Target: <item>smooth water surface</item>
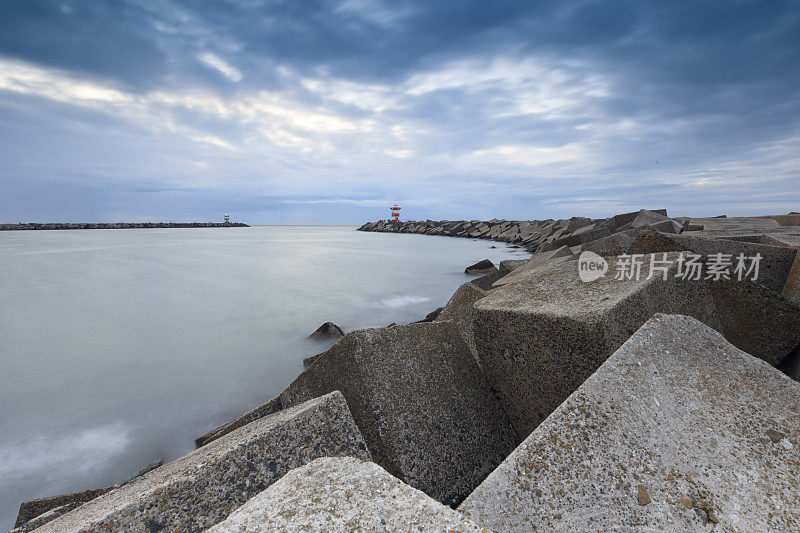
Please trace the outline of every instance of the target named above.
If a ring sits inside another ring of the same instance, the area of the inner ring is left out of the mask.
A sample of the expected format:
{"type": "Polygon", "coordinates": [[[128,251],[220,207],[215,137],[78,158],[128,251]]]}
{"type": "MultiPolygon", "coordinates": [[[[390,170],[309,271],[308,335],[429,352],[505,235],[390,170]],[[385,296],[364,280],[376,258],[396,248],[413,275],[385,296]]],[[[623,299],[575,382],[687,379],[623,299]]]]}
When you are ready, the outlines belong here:
{"type": "Polygon", "coordinates": [[[354,226],[261,226],[249,228],[225,228],[0,232],[0,530],[12,527],[20,501],[117,483],[158,458],[170,460],[194,449],[194,438],[277,395],[302,369],[302,359],[327,348],[306,338],[319,324],[330,320],[347,330],[414,321],[446,302],[458,286],[472,278],[463,274],[464,267],[486,257],[495,261],[528,257],[522,251],[486,241],[443,237],[356,232],[354,226]]]}

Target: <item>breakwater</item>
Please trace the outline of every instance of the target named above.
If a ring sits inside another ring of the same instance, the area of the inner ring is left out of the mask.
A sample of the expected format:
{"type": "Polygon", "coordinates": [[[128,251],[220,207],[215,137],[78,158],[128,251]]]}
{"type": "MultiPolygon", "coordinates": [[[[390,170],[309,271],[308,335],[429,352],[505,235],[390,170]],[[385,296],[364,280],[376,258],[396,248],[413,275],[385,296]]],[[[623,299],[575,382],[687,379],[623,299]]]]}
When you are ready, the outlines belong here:
{"type": "Polygon", "coordinates": [[[68,230],[91,229],[140,229],[163,228],[187,228],[230,227],[250,227],[246,224],[237,222],[227,223],[198,222],[180,223],[156,223],[144,222],[142,223],[29,223],[7,224],[0,224],[0,231],[39,230],[68,230]]]}
{"type": "Polygon", "coordinates": [[[672,233],[678,233],[683,229],[687,220],[671,219],[666,216],[666,209],[625,213],[602,219],[595,219],[584,217],[556,220],[551,219],[515,221],[494,219],[487,221],[476,220],[448,221],[409,221],[399,222],[383,221],[369,222],[358,228],[359,231],[408,233],[486,239],[515,244],[525,248],[532,252],[543,252],[553,250],[563,246],[576,246],[609,236],[614,233],[645,225],[654,226],[657,230],[672,233]]]}

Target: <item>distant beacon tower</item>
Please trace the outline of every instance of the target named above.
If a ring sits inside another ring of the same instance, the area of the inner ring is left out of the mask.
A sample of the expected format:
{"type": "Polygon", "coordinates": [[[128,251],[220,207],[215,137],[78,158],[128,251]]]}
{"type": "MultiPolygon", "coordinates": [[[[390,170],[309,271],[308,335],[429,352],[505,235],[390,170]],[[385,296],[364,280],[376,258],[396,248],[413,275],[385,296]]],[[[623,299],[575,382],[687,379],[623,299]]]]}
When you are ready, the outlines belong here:
{"type": "Polygon", "coordinates": [[[224,223],[227,224],[229,223],[229,214],[224,214],[224,223]]]}
{"type": "Polygon", "coordinates": [[[399,223],[399,212],[401,208],[396,204],[395,204],[390,208],[391,214],[391,221],[397,223],[399,223]]]}

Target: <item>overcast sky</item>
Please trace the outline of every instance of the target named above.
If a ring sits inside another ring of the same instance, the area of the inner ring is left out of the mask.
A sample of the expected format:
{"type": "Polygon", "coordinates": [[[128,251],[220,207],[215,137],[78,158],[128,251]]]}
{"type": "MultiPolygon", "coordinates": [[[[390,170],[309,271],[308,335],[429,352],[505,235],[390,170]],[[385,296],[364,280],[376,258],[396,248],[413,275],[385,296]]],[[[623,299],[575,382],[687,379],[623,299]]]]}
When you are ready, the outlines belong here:
{"type": "Polygon", "coordinates": [[[389,217],[388,205],[400,202],[403,218],[558,218],[580,215],[599,217],[626,210],[667,207],[672,215],[762,214],[800,211],[800,2],[489,1],[251,0],[7,1],[0,2],[0,222],[65,221],[215,220],[228,211],[235,219],[253,223],[356,222],[389,217]]]}

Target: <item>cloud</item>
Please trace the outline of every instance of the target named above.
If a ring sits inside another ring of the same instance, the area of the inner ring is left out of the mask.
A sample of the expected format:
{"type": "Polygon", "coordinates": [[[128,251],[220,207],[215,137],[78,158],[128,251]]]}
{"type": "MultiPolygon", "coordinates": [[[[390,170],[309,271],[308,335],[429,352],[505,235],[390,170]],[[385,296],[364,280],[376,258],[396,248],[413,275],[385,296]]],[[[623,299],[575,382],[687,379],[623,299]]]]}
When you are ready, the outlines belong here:
{"type": "Polygon", "coordinates": [[[209,52],[199,54],[198,59],[207,66],[218,71],[229,80],[233,82],[237,82],[241,81],[243,76],[240,71],[226,62],[218,56],[209,52]]]}
{"type": "MultiPolygon", "coordinates": [[[[112,4],[74,3],[70,13],[46,2],[3,5],[0,16],[0,182],[24,201],[5,198],[3,207],[13,218],[23,215],[36,191],[65,186],[99,217],[110,211],[172,218],[147,190],[180,195],[199,212],[218,200],[260,216],[315,220],[354,221],[385,216],[384,200],[403,201],[420,218],[595,216],[659,201],[689,212],[779,212],[796,200],[800,127],[800,49],[794,29],[800,22],[800,8],[790,1],[763,5],[702,2],[691,9],[681,5],[620,2],[438,3],[405,0],[388,4],[370,1],[321,2],[311,11],[291,2],[187,3],[174,0],[131,1],[112,4]]],[[[56,201],[48,206],[55,213],[63,209],[56,201]]]]}

